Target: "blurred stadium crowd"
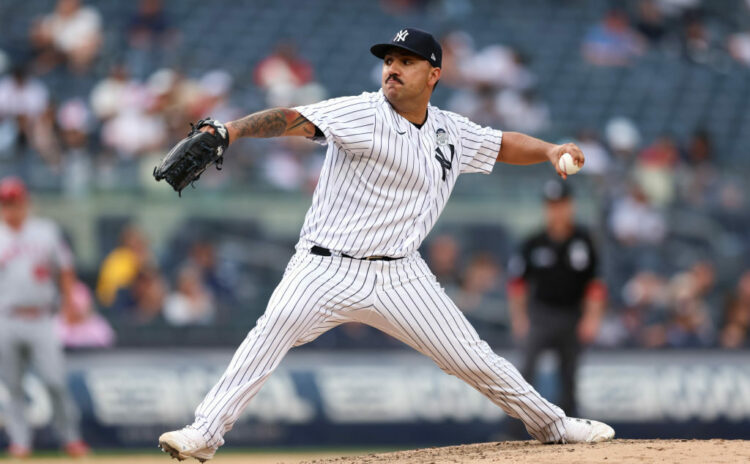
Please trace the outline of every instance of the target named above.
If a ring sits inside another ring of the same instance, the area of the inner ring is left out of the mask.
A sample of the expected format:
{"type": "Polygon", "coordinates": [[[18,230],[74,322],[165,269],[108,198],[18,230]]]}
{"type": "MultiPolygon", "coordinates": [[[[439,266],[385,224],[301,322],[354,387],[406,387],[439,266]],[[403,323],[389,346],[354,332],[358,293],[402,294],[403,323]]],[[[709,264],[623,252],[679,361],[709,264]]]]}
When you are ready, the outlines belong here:
{"type": "MultiPolygon", "coordinates": [[[[148,172],[169,146],[186,134],[190,122],[207,115],[226,121],[269,106],[291,106],[378,88],[379,64],[368,55],[366,45],[403,25],[417,25],[442,35],[444,73],[433,103],[465,115],[478,123],[532,134],[551,140],[576,140],[588,158],[582,174],[596,199],[597,214],[593,224],[605,260],[600,270],[609,288],[609,312],[595,344],[604,347],[750,347],[750,217],[746,177],[750,170],[746,152],[750,137],[750,1],[650,0],[611,2],[588,0],[488,0],[274,1],[218,2],[141,0],[136,2],[57,0],[0,2],[0,173],[23,176],[35,192],[81,200],[106,192],[137,196],[154,189],[148,172]]],[[[60,321],[61,333],[70,347],[173,343],[234,344],[260,313],[277,277],[261,264],[242,271],[237,258],[248,245],[276,250],[285,262],[295,240],[266,237],[256,224],[237,222],[228,211],[226,218],[198,221],[166,245],[159,256],[138,224],[116,223],[119,242],[101,255],[99,267],[87,271],[77,293],[78,319],[60,321]]],[[[478,223],[430,237],[423,251],[438,278],[493,346],[510,345],[506,297],[506,264],[520,238],[501,227],[478,223]]],[[[198,188],[220,194],[266,192],[312,192],[324,151],[303,139],[239,142],[224,173],[207,173],[198,188]]],[[[322,338],[312,346],[398,346],[370,328],[351,325],[322,338]]],[[[539,181],[519,186],[526,195],[539,196],[539,181]]]]}

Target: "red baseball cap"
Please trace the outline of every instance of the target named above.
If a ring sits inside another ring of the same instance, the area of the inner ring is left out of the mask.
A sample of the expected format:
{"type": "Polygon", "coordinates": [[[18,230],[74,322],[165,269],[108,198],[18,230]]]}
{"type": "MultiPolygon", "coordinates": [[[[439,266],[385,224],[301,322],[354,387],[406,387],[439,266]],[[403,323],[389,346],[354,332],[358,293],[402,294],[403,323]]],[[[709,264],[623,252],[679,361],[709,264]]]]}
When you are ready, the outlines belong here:
{"type": "Polygon", "coordinates": [[[0,180],[0,202],[7,203],[16,201],[25,200],[27,196],[27,190],[24,182],[20,178],[13,176],[9,176],[0,180]]]}

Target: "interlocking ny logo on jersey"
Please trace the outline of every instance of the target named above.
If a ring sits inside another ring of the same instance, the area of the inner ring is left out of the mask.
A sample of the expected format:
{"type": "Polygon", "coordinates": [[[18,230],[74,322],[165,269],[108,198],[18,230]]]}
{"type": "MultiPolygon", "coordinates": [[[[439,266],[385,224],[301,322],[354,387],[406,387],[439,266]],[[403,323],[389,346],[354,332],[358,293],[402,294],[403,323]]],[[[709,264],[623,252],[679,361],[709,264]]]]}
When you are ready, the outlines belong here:
{"type": "Polygon", "coordinates": [[[446,171],[450,171],[452,167],[452,162],[454,158],[454,154],[455,150],[453,144],[449,144],[448,146],[450,150],[450,160],[447,160],[440,147],[436,147],[436,153],[435,157],[440,165],[442,172],[442,180],[445,181],[446,179],[446,171]]]}
{"type": "Polygon", "coordinates": [[[408,30],[400,30],[395,36],[393,40],[393,42],[404,42],[409,33],[408,30]]]}

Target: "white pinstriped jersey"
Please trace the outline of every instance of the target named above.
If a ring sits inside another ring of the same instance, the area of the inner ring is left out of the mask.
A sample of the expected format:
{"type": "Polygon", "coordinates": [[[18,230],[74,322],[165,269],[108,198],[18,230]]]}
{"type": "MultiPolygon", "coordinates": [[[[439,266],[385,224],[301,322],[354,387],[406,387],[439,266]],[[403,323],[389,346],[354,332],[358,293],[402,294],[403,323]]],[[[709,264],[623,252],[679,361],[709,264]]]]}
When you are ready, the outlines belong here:
{"type": "Polygon", "coordinates": [[[564,411],[542,398],[510,363],[493,353],[450,299],[416,250],[443,210],[458,175],[464,172],[491,172],[502,142],[502,132],[473,124],[464,117],[429,106],[425,124],[419,129],[395,112],[381,92],[334,99],[296,109],[322,131],[329,145],[321,176],[303,226],[297,252],[291,260],[264,313],[237,350],[225,372],[197,408],[192,428],[200,432],[208,449],[217,449],[244,409],[291,348],[312,341],[326,331],[346,322],[364,323],[381,330],[433,359],[443,370],[467,382],[512,416],[523,421],[529,433],[542,442],[558,442],[565,437],[564,411]],[[359,260],[310,252],[313,244],[358,258],[378,255],[404,258],[396,260],[359,260]]]}
{"type": "Polygon", "coordinates": [[[19,231],[14,231],[3,222],[0,222],[0,314],[15,306],[37,306],[49,308],[55,303],[57,292],[56,274],[59,270],[72,268],[73,260],[71,252],[62,239],[59,229],[52,221],[46,219],[30,217],[24,223],[19,231]]]}
{"type": "Polygon", "coordinates": [[[314,196],[311,208],[307,212],[297,249],[308,249],[315,245],[356,257],[379,255],[397,257],[405,256],[415,251],[432,228],[443,209],[460,173],[491,173],[502,142],[502,132],[478,125],[461,116],[429,105],[425,123],[419,129],[396,112],[381,91],[333,99],[295,109],[322,131],[328,143],[326,158],[314,196]]]}

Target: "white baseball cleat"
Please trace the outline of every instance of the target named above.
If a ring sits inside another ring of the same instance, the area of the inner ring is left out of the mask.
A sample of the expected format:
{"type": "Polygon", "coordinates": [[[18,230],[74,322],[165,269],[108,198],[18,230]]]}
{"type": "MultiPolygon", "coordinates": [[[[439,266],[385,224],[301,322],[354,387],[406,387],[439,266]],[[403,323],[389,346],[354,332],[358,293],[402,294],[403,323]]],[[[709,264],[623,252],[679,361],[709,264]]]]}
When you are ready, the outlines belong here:
{"type": "Polygon", "coordinates": [[[208,446],[203,434],[191,426],[186,426],[183,429],[164,433],[159,438],[159,447],[165,452],[171,455],[171,457],[180,461],[193,457],[202,463],[210,459],[214,456],[216,449],[208,446]]]}
{"type": "Polygon", "coordinates": [[[562,441],[564,443],[594,443],[606,441],[613,439],[615,432],[613,428],[606,424],[598,421],[585,419],[567,417],[564,419],[565,427],[565,435],[562,441]]]}

